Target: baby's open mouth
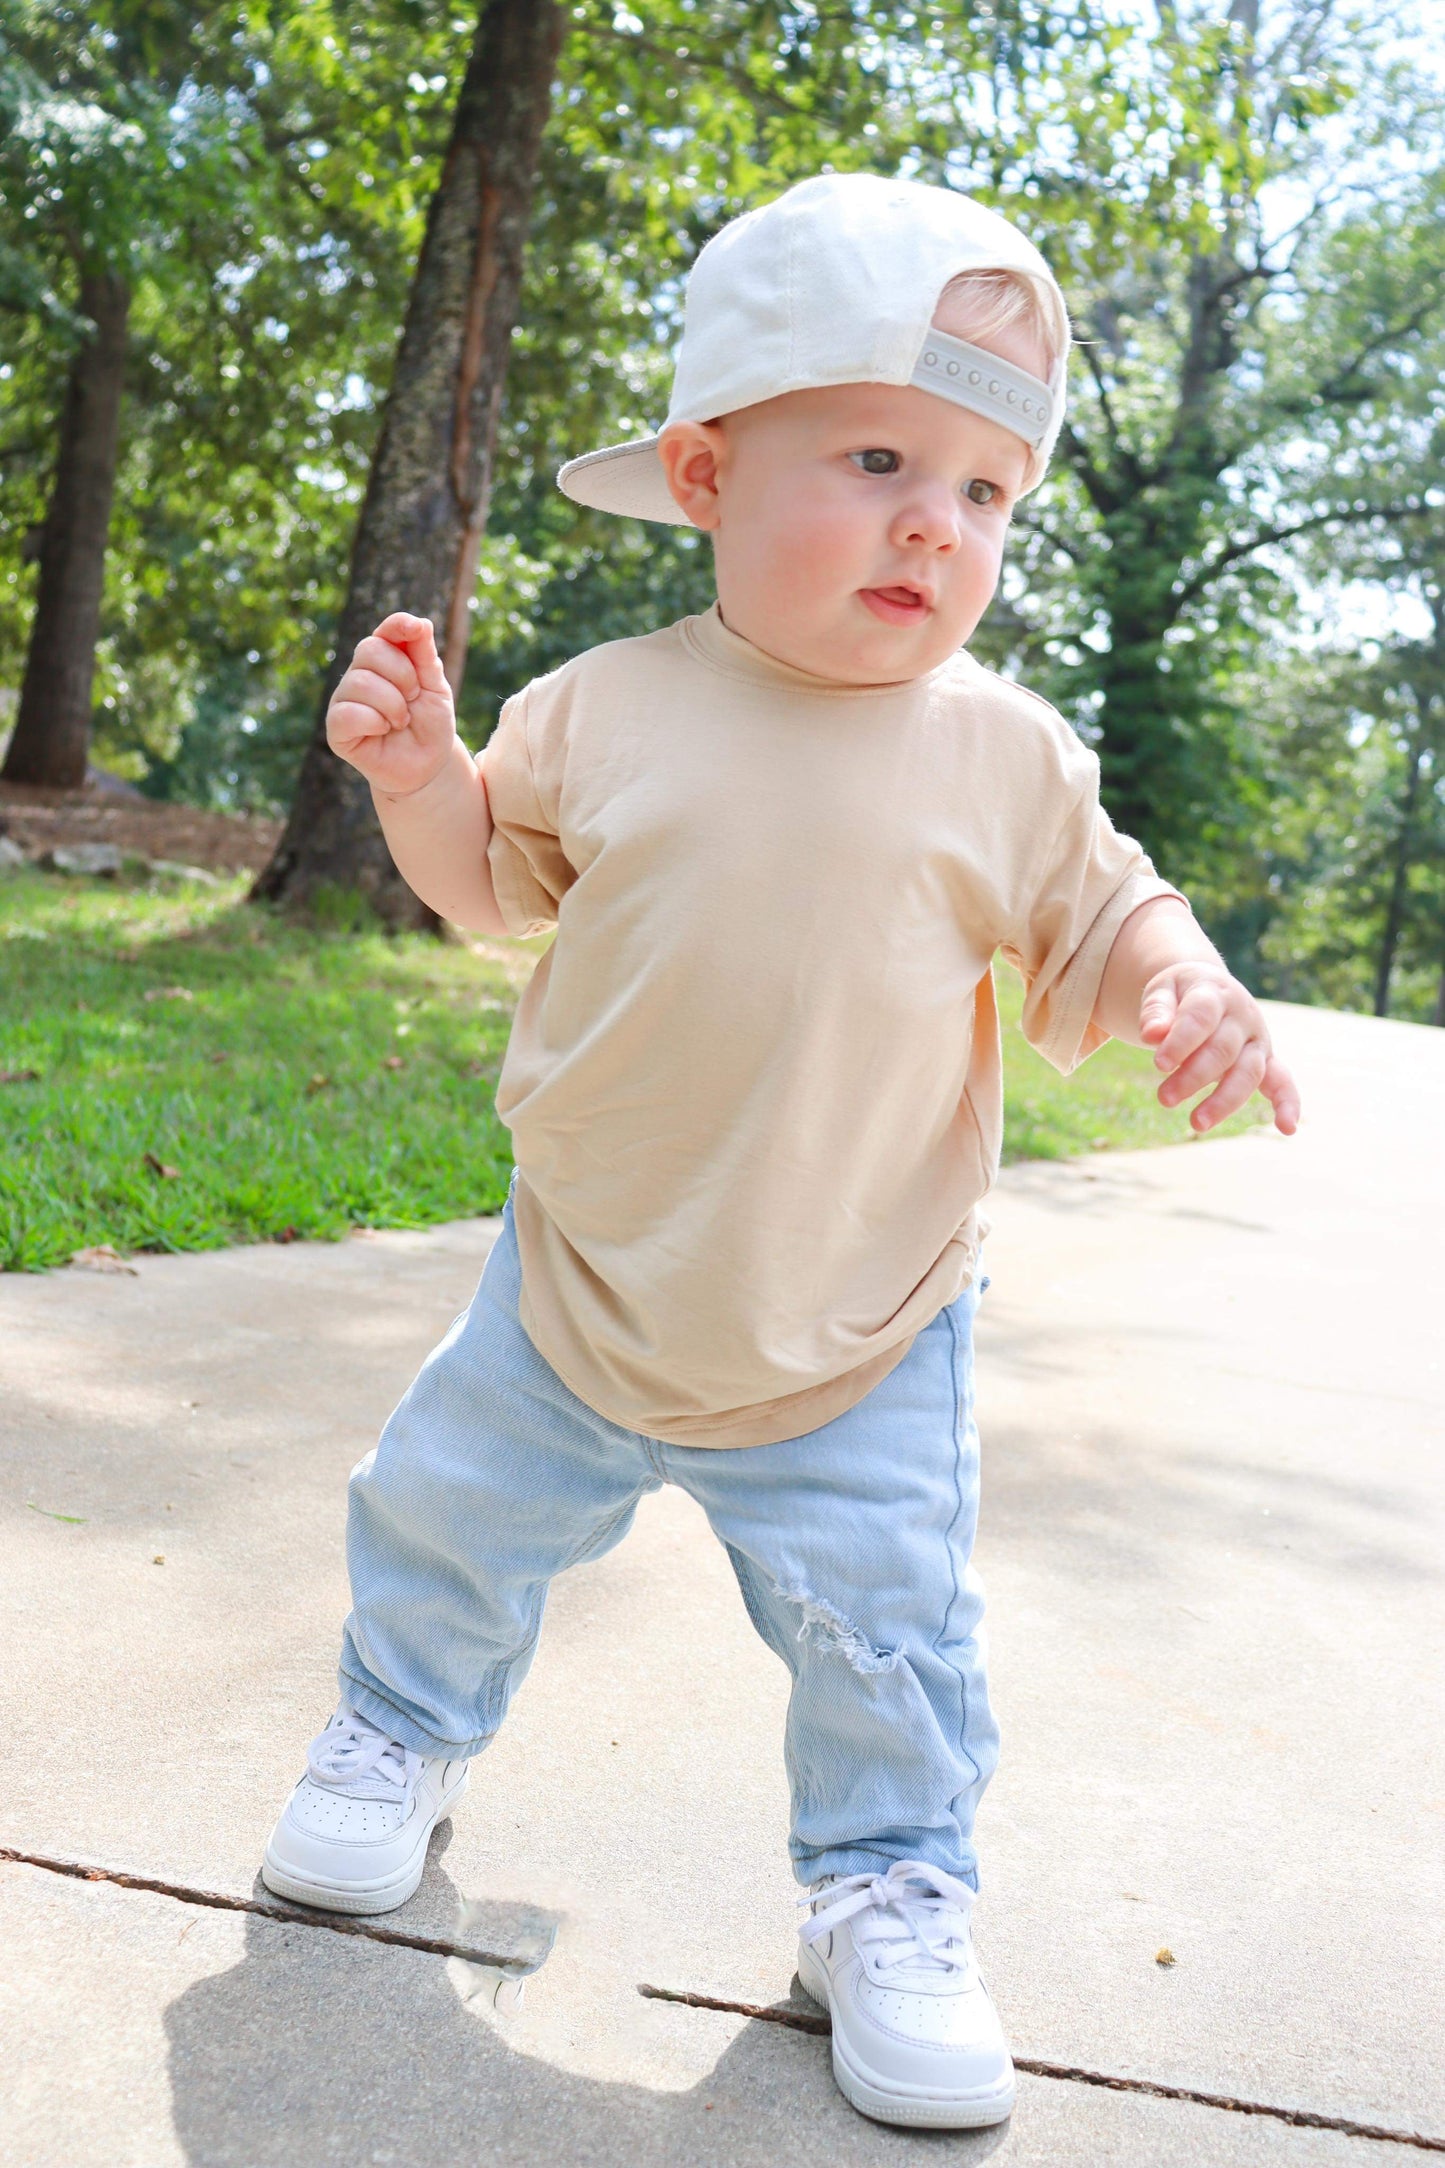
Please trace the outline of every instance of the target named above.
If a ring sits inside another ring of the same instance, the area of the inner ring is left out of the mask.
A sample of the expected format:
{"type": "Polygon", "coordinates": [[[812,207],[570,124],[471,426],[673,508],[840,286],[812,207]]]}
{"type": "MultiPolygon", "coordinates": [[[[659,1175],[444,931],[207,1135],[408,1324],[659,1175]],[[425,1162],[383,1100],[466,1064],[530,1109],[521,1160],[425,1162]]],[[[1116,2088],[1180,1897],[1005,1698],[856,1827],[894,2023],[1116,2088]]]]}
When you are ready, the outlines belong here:
{"type": "Polygon", "coordinates": [[[894,585],[859,591],[862,601],[873,613],[888,622],[899,623],[916,622],[928,614],[931,606],[925,597],[910,587],[894,585]]]}

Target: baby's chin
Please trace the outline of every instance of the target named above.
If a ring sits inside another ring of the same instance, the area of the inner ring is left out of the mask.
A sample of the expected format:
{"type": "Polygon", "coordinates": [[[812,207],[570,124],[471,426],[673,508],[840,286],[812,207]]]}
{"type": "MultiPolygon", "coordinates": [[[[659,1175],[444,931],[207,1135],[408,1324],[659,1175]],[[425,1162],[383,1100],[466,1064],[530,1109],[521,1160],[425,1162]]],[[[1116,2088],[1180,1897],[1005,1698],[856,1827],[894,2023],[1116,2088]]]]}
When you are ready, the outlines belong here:
{"type": "Polygon", "coordinates": [[[891,626],[869,618],[863,605],[839,613],[839,621],[826,631],[818,631],[800,640],[794,629],[788,657],[794,666],[844,687],[895,683],[922,675],[940,663],[960,642],[942,646],[936,628],[891,626]]]}
{"type": "Polygon", "coordinates": [[[952,613],[940,613],[936,607],[915,621],[894,622],[868,606],[859,590],[845,590],[805,603],[793,598],[792,606],[782,611],[758,607],[758,597],[732,596],[720,606],[724,623],[766,653],[790,667],[843,687],[892,684],[925,674],[962,646],[967,632],[952,625],[952,613]]]}
{"type": "Polygon", "coordinates": [[[943,661],[961,645],[968,634],[963,626],[954,623],[954,614],[941,612],[937,607],[914,614],[881,609],[873,597],[862,591],[850,597],[832,651],[835,667],[841,668],[845,660],[856,667],[863,680],[883,682],[922,674],[943,661]]]}

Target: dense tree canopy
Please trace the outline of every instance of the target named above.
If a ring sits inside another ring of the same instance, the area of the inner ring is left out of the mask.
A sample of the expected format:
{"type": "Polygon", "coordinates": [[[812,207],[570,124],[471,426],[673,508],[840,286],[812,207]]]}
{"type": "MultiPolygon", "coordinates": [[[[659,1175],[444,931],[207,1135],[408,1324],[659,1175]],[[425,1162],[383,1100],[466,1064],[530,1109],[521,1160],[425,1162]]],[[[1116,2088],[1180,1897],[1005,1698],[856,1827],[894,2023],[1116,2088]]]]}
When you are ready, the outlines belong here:
{"type": "MultiPolygon", "coordinates": [[[[1100,751],[1113,809],[1198,890],[1235,963],[1267,987],[1370,1005],[1386,947],[1395,1005],[1433,1015],[1441,951],[1440,764],[1429,678],[1440,498],[1440,369],[1445,288],[1439,38],[1394,48],[1385,11],[1322,0],[1161,0],[1150,20],[1087,0],[810,10],[746,0],[662,0],[643,11],[590,0],[570,11],[542,159],[478,583],[462,715],[479,741],[507,691],[585,644],[657,623],[708,598],[708,557],[695,535],[581,514],[552,487],[560,460],[661,418],[688,263],[724,219],[824,165],[910,171],[1001,203],[1059,268],[1079,329],[1070,425],[1054,475],[1021,520],[1004,589],[979,646],[1055,698],[1100,751]],[[1381,596],[1371,639],[1339,599],[1364,587],[1381,596]]],[[[34,592],[33,537],[51,490],[59,397],[82,330],[77,260],[50,189],[81,187],[84,133],[136,127],[116,229],[131,287],[126,394],[96,691],[99,755],[153,790],[239,804],[285,804],[332,649],[350,539],[396,350],[397,330],[475,16],[430,0],[273,0],[184,11],[115,2],[85,11],[0,0],[0,90],[10,122],[0,175],[0,683],[19,684],[34,592]]]]}

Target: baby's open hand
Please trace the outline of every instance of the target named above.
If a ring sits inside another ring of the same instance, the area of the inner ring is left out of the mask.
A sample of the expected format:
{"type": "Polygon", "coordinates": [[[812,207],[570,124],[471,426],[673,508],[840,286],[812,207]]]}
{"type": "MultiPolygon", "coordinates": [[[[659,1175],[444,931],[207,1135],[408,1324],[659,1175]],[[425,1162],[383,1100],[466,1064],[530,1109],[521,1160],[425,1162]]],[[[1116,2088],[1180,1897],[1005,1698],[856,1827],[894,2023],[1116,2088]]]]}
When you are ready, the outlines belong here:
{"type": "Polygon", "coordinates": [[[1157,1095],[1162,1106],[1173,1107],[1213,1084],[1216,1088],[1190,1115],[1192,1129],[1202,1134],[1240,1108],[1257,1089],[1273,1106],[1276,1127],[1286,1136],[1296,1132],[1300,1111],[1299,1095],[1291,1075],[1273,1052],[1265,1018],[1253,995],[1219,963],[1190,960],[1157,972],[1145,985],[1140,1008],[1140,1037],[1154,1050],[1155,1066],[1165,1074],[1157,1095]]]}
{"type": "Polygon", "coordinates": [[[330,702],[325,723],[330,749],[356,767],[377,789],[399,796],[419,791],[445,767],[455,736],[454,707],[429,620],[398,612],[388,616],[372,635],[361,641],[330,702]]]}

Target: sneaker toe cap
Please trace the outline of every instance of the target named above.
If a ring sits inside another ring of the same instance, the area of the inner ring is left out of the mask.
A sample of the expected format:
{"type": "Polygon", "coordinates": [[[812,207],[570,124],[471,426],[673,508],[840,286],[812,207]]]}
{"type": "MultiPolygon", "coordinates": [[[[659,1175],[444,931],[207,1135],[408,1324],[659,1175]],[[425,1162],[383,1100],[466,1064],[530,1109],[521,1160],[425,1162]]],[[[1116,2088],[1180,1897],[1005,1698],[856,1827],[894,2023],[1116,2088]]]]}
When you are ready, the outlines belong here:
{"type": "Polygon", "coordinates": [[[304,1779],[298,1785],[276,1825],[267,1851],[273,1862],[303,1875],[346,1880],[383,1877],[405,1863],[421,1835],[415,1797],[408,1803],[351,1799],[304,1779]]]}
{"type": "Polygon", "coordinates": [[[1008,2048],[995,2008],[985,1989],[977,1983],[955,1993],[916,1992],[887,1986],[863,1976],[856,1980],[844,2024],[866,2062],[901,2084],[937,2086],[960,2092],[992,2089],[1006,2082],[1013,2068],[1008,2048]]]}

